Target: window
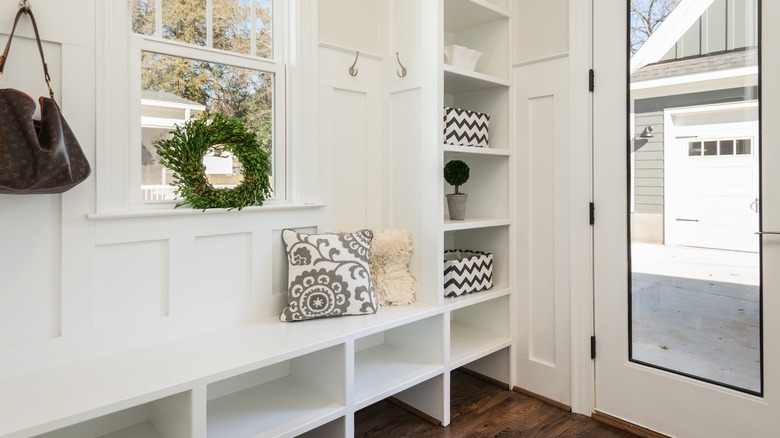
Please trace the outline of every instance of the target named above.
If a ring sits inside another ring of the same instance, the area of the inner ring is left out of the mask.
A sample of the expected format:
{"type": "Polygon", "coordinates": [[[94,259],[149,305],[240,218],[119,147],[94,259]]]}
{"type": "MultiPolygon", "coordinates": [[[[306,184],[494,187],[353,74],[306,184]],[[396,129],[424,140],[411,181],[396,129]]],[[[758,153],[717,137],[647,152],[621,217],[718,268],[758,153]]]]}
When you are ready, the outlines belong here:
{"type": "Polygon", "coordinates": [[[723,140],[693,141],[688,143],[688,156],[694,157],[707,156],[717,156],[752,155],[751,139],[727,139],[723,140]]]}
{"type": "MultiPolygon", "coordinates": [[[[130,204],[140,206],[176,200],[172,174],[160,164],[154,145],[155,141],[165,137],[176,126],[205,112],[216,113],[243,118],[247,126],[257,134],[258,143],[270,153],[273,162],[272,181],[275,199],[285,199],[285,67],[279,27],[281,10],[274,9],[274,0],[131,0],[129,15],[130,27],[129,64],[131,84],[137,84],[130,91],[129,104],[138,111],[131,111],[129,165],[130,204]],[[140,143],[140,150],[132,148],[140,143]]],[[[232,187],[241,182],[241,166],[237,159],[215,147],[213,153],[203,158],[208,181],[216,187],[232,187]]]]}

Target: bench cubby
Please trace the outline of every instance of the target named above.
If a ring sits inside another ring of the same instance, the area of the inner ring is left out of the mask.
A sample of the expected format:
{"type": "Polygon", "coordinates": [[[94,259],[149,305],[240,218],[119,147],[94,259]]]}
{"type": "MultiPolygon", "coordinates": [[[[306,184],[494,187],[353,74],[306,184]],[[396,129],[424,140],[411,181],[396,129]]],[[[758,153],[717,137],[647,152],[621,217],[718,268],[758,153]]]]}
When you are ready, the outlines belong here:
{"type": "Polygon", "coordinates": [[[355,409],[360,409],[419,383],[441,373],[444,365],[443,348],[443,319],[441,314],[356,339],[355,345],[355,409]]]}
{"type": "Polygon", "coordinates": [[[61,429],[37,436],[41,438],[186,438],[192,436],[192,417],[191,413],[192,399],[190,392],[184,392],[104,415],[61,429]]]}
{"type": "Polygon", "coordinates": [[[207,388],[207,436],[225,438],[273,436],[295,436],[344,416],[346,402],[345,383],[346,357],[344,343],[209,384],[207,388]]]}

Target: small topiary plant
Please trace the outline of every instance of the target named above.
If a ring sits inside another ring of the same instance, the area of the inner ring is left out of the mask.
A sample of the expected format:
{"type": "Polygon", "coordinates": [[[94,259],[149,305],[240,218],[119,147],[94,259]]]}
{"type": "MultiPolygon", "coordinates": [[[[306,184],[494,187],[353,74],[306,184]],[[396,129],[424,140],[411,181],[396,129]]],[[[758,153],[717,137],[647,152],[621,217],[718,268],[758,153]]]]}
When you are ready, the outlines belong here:
{"type": "Polygon", "coordinates": [[[464,161],[458,160],[450,160],[444,167],[444,178],[447,183],[455,187],[455,194],[460,194],[459,186],[464,184],[468,181],[470,174],[470,168],[464,161]]]}

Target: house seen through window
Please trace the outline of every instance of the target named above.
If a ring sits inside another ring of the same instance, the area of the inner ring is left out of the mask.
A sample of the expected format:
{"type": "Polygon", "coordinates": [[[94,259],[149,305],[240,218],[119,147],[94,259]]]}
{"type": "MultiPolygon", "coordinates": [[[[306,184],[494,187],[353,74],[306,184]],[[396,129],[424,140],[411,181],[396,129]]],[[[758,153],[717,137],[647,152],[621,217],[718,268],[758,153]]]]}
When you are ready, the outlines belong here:
{"type": "MultiPolygon", "coordinates": [[[[275,117],[276,100],[285,98],[275,91],[284,89],[276,82],[283,79],[283,65],[275,59],[273,27],[273,0],[131,0],[131,28],[140,44],[141,124],[141,200],[145,202],[177,200],[172,172],[161,165],[153,143],[167,137],[174,127],[205,113],[215,113],[242,118],[249,129],[255,132],[260,146],[268,151],[274,164],[272,178],[275,199],[283,196],[283,182],[277,177],[284,165],[283,142],[276,141],[275,135],[284,117],[275,117]]],[[[207,178],[214,187],[234,187],[242,181],[241,166],[237,159],[217,144],[203,158],[207,178]]]]}

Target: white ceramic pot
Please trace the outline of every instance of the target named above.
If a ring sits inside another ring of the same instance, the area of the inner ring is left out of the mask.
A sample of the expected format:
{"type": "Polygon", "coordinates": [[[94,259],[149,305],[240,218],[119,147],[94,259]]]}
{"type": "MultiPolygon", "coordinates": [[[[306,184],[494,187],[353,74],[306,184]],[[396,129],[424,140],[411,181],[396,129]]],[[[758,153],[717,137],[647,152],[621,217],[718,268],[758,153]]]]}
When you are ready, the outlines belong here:
{"type": "Polygon", "coordinates": [[[452,45],[444,47],[444,62],[450,65],[472,71],[475,69],[476,64],[482,53],[478,51],[462,46],[455,45],[452,45]]]}

